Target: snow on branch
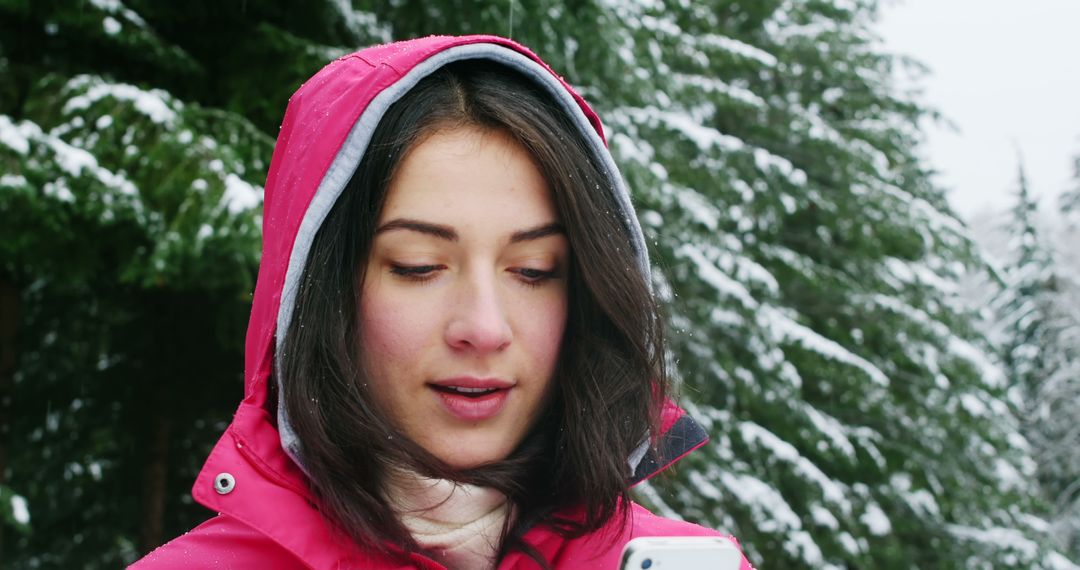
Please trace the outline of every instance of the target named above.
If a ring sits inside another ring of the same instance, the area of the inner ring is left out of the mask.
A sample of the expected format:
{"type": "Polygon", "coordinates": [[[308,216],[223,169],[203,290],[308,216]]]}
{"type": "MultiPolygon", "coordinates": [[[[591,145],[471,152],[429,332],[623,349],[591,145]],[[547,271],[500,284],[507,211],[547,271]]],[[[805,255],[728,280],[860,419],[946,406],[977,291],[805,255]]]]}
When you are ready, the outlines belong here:
{"type": "Polygon", "coordinates": [[[876,384],[882,386],[889,386],[889,379],[880,369],[865,359],[853,353],[836,342],[797,322],[774,307],[763,305],[757,315],[759,320],[766,330],[770,331],[775,340],[791,342],[834,361],[852,366],[862,371],[876,384]]]}
{"type": "Polygon", "coordinates": [[[110,97],[119,101],[131,102],[135,109],[158,124],[170,126],[176,121],[177,113],[182,107],[181,103],[171,98],[162,90],[144,90],[132,85],[120,83],[108,83],[97,77],[86,75],[79,75],[67,83],[66,90],[79,90],[86,89],[83,94],[69,99],[62,109],[64,114],[85,110],[98,101],[110,97]]]}

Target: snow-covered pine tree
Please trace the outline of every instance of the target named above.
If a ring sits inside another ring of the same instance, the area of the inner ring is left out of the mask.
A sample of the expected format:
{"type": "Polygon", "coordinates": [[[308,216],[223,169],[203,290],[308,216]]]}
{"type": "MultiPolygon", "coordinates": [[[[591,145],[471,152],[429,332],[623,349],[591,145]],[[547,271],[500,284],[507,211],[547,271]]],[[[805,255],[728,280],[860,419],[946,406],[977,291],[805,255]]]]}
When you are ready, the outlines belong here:
{"type": "Polygon", "coordinates": [[[996,347],[1012,392],[1010,400],[1015,403],[1021,420],[1022,432],[1031,447],[1042,500],[1046,507],[1049,535],[1058,549],[1079,561],[1080,553],[1076,551],[1078,531],[1077,500],[1080,455],[1075,451],[1080,442],[1080,361],[1077,354],[1080,349],[1080,261],[1073,247],[1077,239],[1075,222],[1069,222],[1071,196],[1062,196],[1060,213],[1040,211],[1021,166],[1015,183],[1015,203],[1008,211],[978,216],[971,223],[982,247],[1001,266],[971,273],[964,286],[968,304],[981,310],[979,328],[986,331],[996,347]]]}
{"type": "Polygon", "coordinates": [[[0,220],[0,280],[16,290],[16,325],[17,351],[4,406],[11,406],[3,432],[10,488],[20,496],[17,532],[7,532],[0,558],[12,567],[117,567],[205,515],[180,500],[189,490],[195,455],[206,452],[242,392],[240,365],[244,323],[258,259],[260,182],[264,175],[273,139],[240,116],[181,101],[166,92],[131,81],[140,72],[152,77],[190,73],[193,61],[161,37],[142,17],[119,2],[61,2],[53,4],[2,2],[0,10],[0,220]]]}
{"type": "MultiPolygon", "coordinates": [[[[1075,281],[1069,277],[1069,268],[1062,264],[1040,223],[1037,201],[1032,197],[1022,166],[1018,173],[1016,198],[1006,231],[1010,238],[1006,283],[995,303],[999,314],[997,334],[1001,341],[1005,370],[1021,404],[1022,431],[1032,446],[1042,493],[1049,507],[1051,534],[1061,549],[1075,556],[1080,525],[1076,522],[1080,509],[1080,455],[1075,451],[1080,443],[1080,314],[1076,307],[1075,281]]],[[[1065,195],[1063,203],[1067,205],[1069,197],[1065,195]]]]}
{"type": "Polygon", "coordinates": [[[1040,477],[1051,511],[1051,531],[1060,546],[1075,560],[1080,560],[1080,449],[1080,257],[1074,245],[1080,241],[1080,154],[1073,159],[1074,172],[1069,187],[1060,198],[1060,215],[1064,222],[1059,229],[1053,246],[1056,253],[1055,288],[1050,322],[1054,340],[1049,364],[1050,372],[1036,398],[1033,418],[1039,430],[1032,438],[1040,468],[1040,477]]]}
{"type": "Polygon", "coordinates": [[[1020,391],[1020,400],[1033,403],[1050,371],[1052,357],[1048,353],[1053,342],[1052,315],[1053,297],[1057,289],[1057,280],[1052,253],[1044,240],[1038,225],[1038,203],[1031,193],[1022,164],[1018,167],[1016,199],[1010,211],[1009,226],[1006,231],[1010,237],[1009,248],[1010,264],[1006,279],[1006,287],[998,301],[1004,365],[1011,385],[1020,391]]]}
{"type": "Polygon", "coordinates": [[[1004,379],[958,301],[955,282],[963,266],[983,263],[914,153],[921,139],[915,124],[927,111],[897,92],[890,79],[896,60],[882,52],[869,27],[877,9],[875,2],[651,3],[608,5],[613,22],[604,39],[627,69],[616,81],[634,86],[621,91],[582,72],[575,78],[601,94],[615,150],[624,163],[657,250],[655,258],[666,277],[656,285],[671,305],[676,359],[696,415],[708,419],[715,443],[706,453],[691,456],[676,481],[645,490],[656,507],[748,536],[748,551],[762,563],[786,568],[1052,566],[1063,559],[1041,546],[1046,527],[1034,516],[1033,464],[1006,396],[1004,379]]]}
{"type": "Polygon", "coordinates": [[[1072,160],[1072,168],[1073,172],[1069,187],[1062,194],[1060,198],[1060,211],[1069,219],[1070,223],[1077,224],[1080,220],[1074,219],[1080,216],[1080,154],[1077,154],[1072,160]]]}

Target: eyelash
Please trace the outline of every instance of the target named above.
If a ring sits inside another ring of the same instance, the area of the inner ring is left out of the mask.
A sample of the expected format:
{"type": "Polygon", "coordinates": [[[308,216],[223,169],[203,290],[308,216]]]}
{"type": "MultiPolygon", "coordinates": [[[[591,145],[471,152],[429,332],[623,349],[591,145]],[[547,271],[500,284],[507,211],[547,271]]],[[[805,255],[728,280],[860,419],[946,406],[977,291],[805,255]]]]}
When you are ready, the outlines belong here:
{"type": "MultiPolygon", "coordinates": [[[[392,265],[390,270],[393,274],[410,281],[419,282],[427,281],[435,277],[435,272],[446,268],[442,265],[426,265],[416,266],[392,265]]],[[[532,268],[519,268],[511,271],[521,277],[524,285],[531,287],[537,287],[558,276],[558,270],[544,270],[532,268]]]]}
{"type": "Polygon", "coordinates": [[[401,265],[392,265],[390,271],[396,275],[411,281],[421,282],[426,281],[434,277],[434,272],[444,268],[446,266],[436,265],[407,266],[401,265]]]}
{"type": "Polygon", "coordinates": [[[523,268],[512,271],[523,278],[523,284],[529,287],[538,287],[550,280],[559,276],[557,270],[543,270],[532,268],[523,268]]]}

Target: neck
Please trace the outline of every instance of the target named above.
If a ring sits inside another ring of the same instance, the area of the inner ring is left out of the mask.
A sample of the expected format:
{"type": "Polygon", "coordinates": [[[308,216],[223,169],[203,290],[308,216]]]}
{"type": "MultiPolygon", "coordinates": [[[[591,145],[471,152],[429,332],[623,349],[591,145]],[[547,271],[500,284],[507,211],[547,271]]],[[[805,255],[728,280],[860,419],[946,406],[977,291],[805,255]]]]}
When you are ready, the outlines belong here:
{"type": "Polygon", "coordinates": [[[513,516],[513,509],[506,497],[495,489],[456,483],[448,480],[427,478],[411,471],[397,469],[388,474],[385,489],[390,503],[399,519],[412,535],[415,541],[438,561],[452,570],[467,569],[493,569],[495,565],[504,529],[513,516]]]}

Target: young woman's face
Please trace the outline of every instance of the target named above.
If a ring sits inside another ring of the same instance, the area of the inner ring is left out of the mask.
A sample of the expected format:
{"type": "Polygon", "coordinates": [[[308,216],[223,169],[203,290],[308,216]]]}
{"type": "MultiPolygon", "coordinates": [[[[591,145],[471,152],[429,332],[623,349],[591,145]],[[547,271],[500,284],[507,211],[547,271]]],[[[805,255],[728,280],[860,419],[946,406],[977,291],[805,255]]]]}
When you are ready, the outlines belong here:
{"type": "Polygon", "coordinates": [[[409,151],[390,184],[367,265],[360,301],[361,348],[373,396],[408,437],[454,468],[467,468],[504,459],[515,449],[541,414],[550,390],[566,322],[569,246],[545,181],[525,149],[501,133],[466,127],[437,132],[409,151]]]}

